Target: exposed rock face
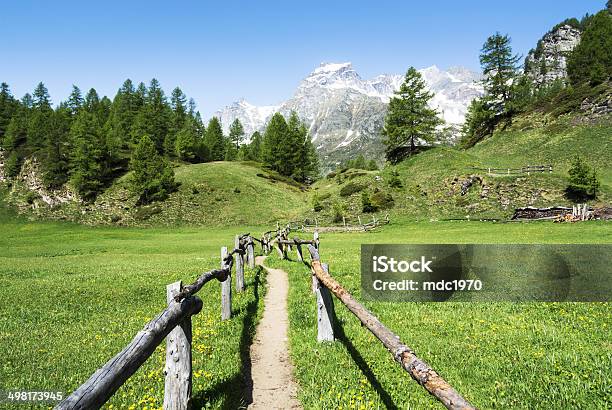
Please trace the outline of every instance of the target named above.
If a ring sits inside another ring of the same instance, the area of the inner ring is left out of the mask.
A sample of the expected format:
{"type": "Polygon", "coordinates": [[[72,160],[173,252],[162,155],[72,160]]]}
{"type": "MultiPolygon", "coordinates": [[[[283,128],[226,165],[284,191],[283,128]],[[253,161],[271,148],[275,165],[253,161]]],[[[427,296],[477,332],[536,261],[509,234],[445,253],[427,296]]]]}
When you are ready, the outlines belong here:
{"type": "MultiPolygon", "coordinates": [[[[234,118],[239,118],[243,124],[248,137],[254,130],[262,130],[273,112],[278,111],[287,117],[291,111],[295,110],[308,127],[311,138],[320,155],[323,170],[328,169],[345,160],[360,154],[373,159],[382,160],[384,151],[380,134],[383,126],[389,100],[404,81],[404,76],[396,74],[384,74],[368,80],[361,78],[350,62],[346,63],[323,63],[301,81],[293,97],[278,106],[256,107],[242,100],[216,113],[226,129],[234,118]]],[[[481,75],[461,67],[454,67],[445,71],[434,66],[419,70],[429,89],[435,94],[430,104],[437,109],[448,124],[457,128],[463,123],[468,106],[474,98],[482,96],[483,90],[479,82],[481,75]]]]}
{"type": "MultiPolygon", "coordinates": [[[[50,190],[46,189],[40,177],[41,173],[40,172],[39,165],[35,158],[30,158],[25,160],[21,170],[16,179],[23,184],[24,187],[38,195],[40,200],[52,207],[64,203],[72,201],[79,201],[78,195],[65,186],[58,190],[50,190]]],[[[37,206],[34,202],[33,206],[37,206]]]]}
{"type": "Polygon", "coordinates": [[[532,78],[533,82],[539,86],[549,84],[558,79],[563,79],[567,78],[567,59],[575,47],[580,43],[581,35],[580,30],[566,24],[546,34],[538,43],[537,47],[529,52],[525,60],[525,73],[532,78]]]}

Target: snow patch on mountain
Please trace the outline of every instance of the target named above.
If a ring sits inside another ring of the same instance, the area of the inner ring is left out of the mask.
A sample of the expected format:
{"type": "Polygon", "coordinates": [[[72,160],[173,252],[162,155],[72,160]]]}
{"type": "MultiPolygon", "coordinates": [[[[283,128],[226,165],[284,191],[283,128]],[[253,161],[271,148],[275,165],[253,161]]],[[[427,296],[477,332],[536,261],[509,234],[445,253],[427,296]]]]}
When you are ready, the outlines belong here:
{"type": "MultiPolygon", "coordinates": [[[[362,79],[349,61],[343,63],[323,63],[302,80],[291,98],[277,106],[258,107],[241,100],[217,112],[226,133],[233,119],[238,118],[242,122],[248,139],[255,130],[262,130],[273,113],[278,111],[287,117],[293,109],[307,125],[312,139],[320,154],[324,165],[339,161],[343,158],[359,153],[379,158],[383,152],[380,134],[383,126],[388,104],[403,82],[405,76],[397,74],[382,74],[370,79],[362,79]]],[[[419,70],[430,91],[434,93],[431,103],[432,107],[437,109],[444,120],[457,128],[464,122],[467,108],[472,100],[483,95],[483,89],[480,83],[481,75],[463,67],[452,67],[447,70],[442,70],[435,65],[419,70]]]]}

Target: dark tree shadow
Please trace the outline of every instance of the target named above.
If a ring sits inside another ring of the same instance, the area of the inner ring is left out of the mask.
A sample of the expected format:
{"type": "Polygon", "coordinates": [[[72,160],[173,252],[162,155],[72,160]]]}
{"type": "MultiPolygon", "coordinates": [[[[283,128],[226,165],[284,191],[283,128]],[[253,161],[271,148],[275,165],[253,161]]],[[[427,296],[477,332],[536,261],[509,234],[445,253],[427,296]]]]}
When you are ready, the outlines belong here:
{"type": "MultiPolygon", "coordinates": [[[[376,377],[372,370],[358,350],[345,334],[344,329],[341,322],[337,316],[335,310],[338,303],[334,303],[332,319],[334,334],[335,338],[347,349],[352,359],[355,363],[379,396],[387,409],[399,409],[389,394],[383,387],[376,377]]],[[[310,262],[305,261],[303,262],[307,267],[311,268],[310,262]]],[[[331,298],[335,298],[333,294],[331,298]]]]}
{"type": "Polygon", "coordinates": [[[221,400],[221,408],[230,410],[240,409],[244,409],[253,402],[252,396],[253,386],[251,367],[250,347],[253,341],[255,334],[255,323],[260,300],[259,287],[261,283],[261,272],[262,268],[256,267],[256,274],[252,283],[254,294],[254,299],[244,308],[231,313],[236,314],[246,309],[239,345],[239,349],[241,361],[241,371],[235,374],[230,378],[220,382],[205,390],[194,392],[192,402],[192,408],[199,409],[205,407],[206,403],[221,400]]]}

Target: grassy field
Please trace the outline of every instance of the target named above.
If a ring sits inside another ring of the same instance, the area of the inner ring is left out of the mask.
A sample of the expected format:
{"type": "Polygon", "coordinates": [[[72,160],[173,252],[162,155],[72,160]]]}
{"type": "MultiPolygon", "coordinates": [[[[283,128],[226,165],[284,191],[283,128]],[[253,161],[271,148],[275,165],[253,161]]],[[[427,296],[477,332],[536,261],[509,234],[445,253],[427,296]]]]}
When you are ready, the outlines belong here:
{"type": "MultiPolygon", "coordinates": [[[[0,219],[0,373],[0,389],[46,389],[70,392],[128,343],[138,330],[165,306],[165,285],[177,280],[192,281],[198,273],[219,265],[219,247],[232,245],[233,234],[249,231],[257,234],[269,227],[201,228],[138,228],[92,227],[56,222],[30,222],[3,215],[0,219]]],[[[371,302],[366,305],[460,391],[481,408],[505,407],[558,408],[573,406],[584,408],[604,408],[611,405],[609,387],[612,381],[611,313],[609,304],[515,304],[505,303],[483,304],[399,304],[371,302]]],[[[427,408],[440,406],[397,366],[375,340],[343,307],[336,303],[340,323],[338,343],[316,344],[315,308],[307,269],[294,262],[280,262],[273,255],[268,263],[285,268],[290,273],[290,344],[304,408],[427,408]]],[[[611,225],[603,223],[563,224],[498,224],[473,222],[393,223],[377,233],[322,234],[321,254],[336,278],[359,299],[359,247],[361,243],[531,243],[612,243],[611,225]]],[[[261,312],[265,278],[256,271],[247,272],[248,290],[234,299],[235,317],[230,321],[220,322],[219,284],[211,283],[200,292],[206,309],[194,318],[194,393],[196,404],[216,408],[237,408],[244,403],[244,368],[255,325],[261,312]]],[[[164,350],[162,346],[108,403],[115,408],[159,408],[162,402],[164,350]]]]}
{"type": "MultiPolygon", "coordinates": [[[[612,407],[610,387],[612,380],[612,313],[608,303],[403,303],[367,302],[366,306],[478,408],[524,408],[539,409],[570,408],[599,409],[612,407]]],[[[316,306],[310,287],[309,269],[296,262],[280,261],[275,254],[267,263],[285,269],[290,274],[290,337],[291,355],[296,366],[296,376],[301,386],[300,399],[306,408],[395,408],[410,409],[443,408],[392,360],[391,356],[343,305],[335,300],[335,310],[339,320],[336,343],[320,344],[316,342],[316,306]]],[[[562,225],[549,223],[503,224],[472,222],[423,223],[389,226],[377,233],[351,234],[321,234],[321,261],[329,263],[332,275],[360,300],[360,265],[359,252],[361,243],[611,243],[612,233],[609,224],[593,223],[562,225]]]]}
{"type": "MultiPolygon", "coordinates": [[[[88,227],[63,223],[31,223],[4,218],[0,223],[0,376],[0,389],[47,390],[70,392],[87,379],[96,369],[121,350],[145,324],[165,307],[165,286],[177,280],[190,283],[203,271],[218,267],[220,262],[220,246],[233,246],[233,234],[244,233],[246,228],[224,229],[151,229],[88,227]]],[[[265,279],[261,273],[247,270],[247,291],[235,295],[233,303],[234,319],[220,322],[220,284],[216,281],[211,282],[198,293],[204,302],[203,312],[193,317],[194,351],[194,396],[197,404],[214,408],[237,408],[244,403],[243,361],[248,361],[248,350],[262,306],[265,279]]],[[[163,399],[165,348],[163,343],[145,364],[115,395],[108,404],[115,408],[161,408],[163,399]]]]}

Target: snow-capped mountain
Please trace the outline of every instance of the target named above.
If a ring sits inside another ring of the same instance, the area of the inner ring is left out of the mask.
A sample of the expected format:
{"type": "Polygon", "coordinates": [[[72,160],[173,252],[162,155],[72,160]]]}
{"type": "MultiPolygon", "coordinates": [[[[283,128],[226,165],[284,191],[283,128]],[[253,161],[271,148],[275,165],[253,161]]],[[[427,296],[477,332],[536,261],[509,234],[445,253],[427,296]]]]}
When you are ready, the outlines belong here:
{"type": "MultiPolygon", "coordinates": [[[[324,168],[328,168],[345,159],[361,153],[371,158],[382,159],[383,147],[380,136],[389,100],[403,82],[403,75],[391,74],[383,74],[369,80],[363,80],[353,68],[351,63],[323,63],[301,81],[293,97],[278,106],[256,107],[242,100],[231,105],[216,113],[226,131],[233,120],[238,117],[244,126],[247,138],[255,131],[263,129],[271,115],[277,111],[287,116],[294,109],[309,127],[311,137],[320,154],[324,168]]],[[[469,102],[483,94],[482,86],[478,83],[481,75],[461,67],[454,67],[445,71],[433,66],[419,71],[430,89],[434,94],[431,105],[438,110],[448,124],[458,126],[463,123],[469,102]]]]}
{"type": "Polygon", "coordinates": [[[243,99],[241,99],[215,113],[222,123],[223,130],[226,135],[229,133],[229,128],[232,122],[237,118],[242,123],[245,133],[245,138],[249,140],[253,132],[257,131],[264,127],[267,122],[267,119],[278,110],[279,106],[256,106],[249,103],[243,99]]]}

